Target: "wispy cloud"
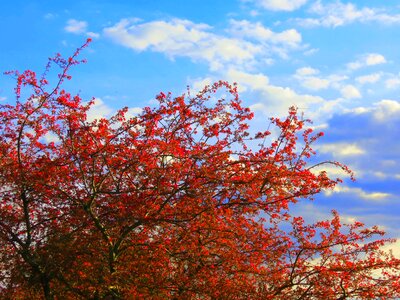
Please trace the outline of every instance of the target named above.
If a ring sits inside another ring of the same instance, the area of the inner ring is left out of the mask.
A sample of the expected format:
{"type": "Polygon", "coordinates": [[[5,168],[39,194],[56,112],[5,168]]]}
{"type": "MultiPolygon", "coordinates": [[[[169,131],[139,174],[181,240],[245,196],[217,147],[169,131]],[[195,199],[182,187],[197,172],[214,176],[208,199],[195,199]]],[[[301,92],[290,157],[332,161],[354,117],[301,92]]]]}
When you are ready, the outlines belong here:
{"type": "Polygon", "coordinates": [[[385,84],[386,88],[391,89],[399,88],[400,86],[400,78],[399,76],[395,76],[391,78],[390,78],[385,81],[385,84]]]}
{"type": "Polygon", "coordinates": [[[318,147],[318,151],[319,151],[323,153],[331,153],[335,155],[340,157],[347,156],[356,156],[361,155],[365,153],[365,150],[363,149],[358,145],[354,143],[349,144],[345,143],[327,143],[318,147]]]}
{"type": "Polygon", "coordinates": [[[319,70],[311,67],[303,67],[296,70],[293,76],[299,83],[303,87],[314,92],[325,89],[330,88],[334,89],[339,91],[342,96],[347,99],[360,97],[360,92],[354,87],[343,83],[349,78],[345,75],[336,74],[322,75],[319,70]]]}
{"type": "Polygon", "coordinates": [[[276,11],[293,11],[299,8],[305,4],[309,0],[241,0],[244,2],[250,2],[255,4],[258,6],[263,8],[267,10],[276,11]]]}
{"type": "Polygon", "coordinates": [[[357,197],[366,200],[372,201],[376,201],[378,202],[386,200],[387,198],[391,196],[389,193],[379,192],[368,192],[360,188],[354,188],[341,185],[337,185],[333,190],[327,190],[324,195],[330,196],[335,193],[348,193],[353,194],[357,197]]]}
{"type": "Polygon", "coordinates": [[[263,42],[274,44],[278,44],[296,48],[298,47],[302,40],[301,34],[295,29],[290,29],[280,32],[274,32],[268,28],[264,26],[259,22],[253,23],[247,20],[231,20],[230,23],[231,27],[228,31],[234,36],[239,37],[245,39],[253,39],[258,41],[263,42]]]}
{"type": "Polygon", "coordinates": [[[376,53],[371,53],[363,55],[357,60],[347,64],[347,68],[351,70],[355,70],[368,66],[372,66],[381,64],[385,64],[387,62],[384,56],[380,54],[376,53]]]}
{"type": "Polygon", "coordinates": [[[388,122],[393,119],[400,120],[400,105],[399,101],[388,99],[383,99],[373,104],[373,106],[367,107],[357,107],[351,110],[353,113],[361,115],[361,114],[366,115],[371,115],[373,120],[377,122],[388,122]]]}
{"type": "Polygon", "coordinates": [[[381,78],[382,73],[371,73],[373,74],[363,75],[356,78],[355,79],[357,82],[361,84],[374,83],[378,82],[381,78]]]}
{"type": "Polygon", "coordinates": [[[222,35],[212,32],[212,27],[203,23],[196,23],[186,20],[176,18],[169,21],[161,21],[141,22],[137,20],[124,19],[113,26],[104,29],[104,35],[117,43],[137,51],[149,50],[155,52],[163,53],[171,58],[180,57],[188,57],[195,61],[207,62],[211,70],[219,70],[226,66],[233,65],[250,68],[260,61],[266,63],[272,54],[285,57],[290,49],[297,48],[301,42],[301,35],[294,29],[276,33],[258,23],[253,23],[246,21],[230,21],[231,27],[226,30],[229,35],[222,35]]]}
{"type": "Polygon", "coordinates": [[[64,27],[65,31],[70,32],[68,33],[80,34],[86,32],[88,25],[89,24],[85,21],[79,21],[75,19],[71,19],[67,21],[67,25],[64,27]]]}
{"type": "Polygon", "coordinates": [[[400,14],[394,14],[382,9],[366,7],[358,8],[354,3],[344,3],[340,1],[337,1],[325,4],[319,0],[313,4],[309,10],[309,13],[319,16],[314,18],[297,19],[299,24],[305,26],[337,27],[346,25],[357,22],[365,23],[368,22],[376,22],[384,24],[400,24],[400,14]]]}
{"type": "Polygon", "coordinates": [[[100,35],[97,33],[89,31],[87,31],[88,27],[88,23],[85,21],[80,21],[75,19],[71,19],[67,21],[67,24],[64,28],[65,31],[70,33],[77,34],[85,34],[90,37],[94,38],[98,38],[100,35]]]}
{"type": "Polygon", "coordinates": [[[361,98],[362,96],[359,90],[354,86],[350,84],[347,84],[340,88],[340,92],[342,96],[346,99],[350,99],[361,98]]]}
{"type": "Polygon", "coordinates": [[[262,113],[270,117],[272,114],[281,116],[286,114],[289,107],[294,105],[302,109],[308,109],[309,107],[310,112],[318,108],[325,103],[324,99],[320,97],[307,94],[303,94],[297,93],[293,88],[271,84],[268,77],[261,73],[251,73],[233,69],[230,69],[226,74],[226,78],[231,81],[235,81],[239,83],[239,88],[243,91],[249,91],[257,94],[259,101],[251,105],[251,109],[262,113]]]}

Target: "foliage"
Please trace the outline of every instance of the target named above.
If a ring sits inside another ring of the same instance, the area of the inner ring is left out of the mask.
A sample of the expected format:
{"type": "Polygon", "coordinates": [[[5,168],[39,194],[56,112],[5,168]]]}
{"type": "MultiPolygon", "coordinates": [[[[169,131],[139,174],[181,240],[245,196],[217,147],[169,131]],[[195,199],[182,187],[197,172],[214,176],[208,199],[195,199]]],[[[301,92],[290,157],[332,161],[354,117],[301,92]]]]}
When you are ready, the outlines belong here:
{"type": "MultiPolygon", "coordinates": [[[[17,81],[15,105],[8,104],[0,106],[0,265],[0,294],[2,299],[167,299],[373,299],[399,296],[398,260],[380,249],[389,241],[381,238],[382,232],[376,227],[368,229],[359,222],[343,225],[336,211],[331,219],[307,225],[301,217],[291,216],[289,206],[335,186],[340,179],[329,179],[326,172],[315,172],[308,161],[314,154],[311,146],[322,134],[314,134],[292,107],[285,119],[272,118],[272,123],[279,135],[274,139],[268,130],[251,136],[248,123],[254,115],[248,108],[243,107],[235,86],[222,81],[214,83],[192,97],[189,93],[175,98],[162,92],[157,96],[158,106],[154,108],[145,107],[139,115],[128,118],[126,107],[111,117],[90,121],[86,116],[94,101],[85,104],[78,95],[74,96],[61,89],[63,81],[70,79],[69,68],[79,63],[77,56],[86,44],[67,60],[58,55],[50,61],[60,67],[61,71],[55,88],[49,90],[46,78],[50,64],[42,78],[38,79],[33,71],[9,72],[17,81]],[[32,94],[22,102],[22,91],[31,88],[32,94]]],[[[338,162],[324,162],[346,169],[338,162]]]]}

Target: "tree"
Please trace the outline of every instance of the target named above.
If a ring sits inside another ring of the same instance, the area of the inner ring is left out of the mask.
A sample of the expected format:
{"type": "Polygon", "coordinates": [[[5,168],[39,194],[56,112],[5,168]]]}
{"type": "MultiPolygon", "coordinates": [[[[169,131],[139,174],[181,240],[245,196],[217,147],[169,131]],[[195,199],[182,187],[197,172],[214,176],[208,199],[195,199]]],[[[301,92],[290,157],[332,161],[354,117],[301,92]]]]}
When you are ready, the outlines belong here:
{"type": "MultiPolygon", "coordinates": [[[[79,63],[77,56],[87,43],[66,60],[57,55],[49,61],[62,68],[55,87],[50,90],[46,76],[51,64],[40,79],[31,71],[8,73],[16,77],[16,104],[0,105],[0,178],[1,182],[0,215],[0,294],[3,299],[134,299],[360,299],[389,298],[399,296],[399,260],[381,249],[389,241],[377,227],[368,228],[359,222],[343,225],[337,212],[333,212],[332,219],[309,224],[300,217],[290,215],[290,205],[309,199],[325,189],[333,188],[341,180],[328,178],[326,171],[316,172],[309,159],[315,154],[311,147],[322,134],[315,134],[291,107],[287,117],[270,119],[277,136],[268,131],[250,134],[248,123],[254,114],[241,103],[235,86],[223,81],[216,82],[195,95],[187,94],[175,98],[170,94],[160,93],[156,98],[159,104],[154,108],[145,107],[139,115],[127,118],[127,108],[119,110],[113,117],[89,121],[86,116],[94,101],[86,103],[62,89],[63,82],[70,79],[69,68],[79,63]]],[[[346,167],[337,162],[324,162],[319,164],[331,164],[350,172],[346,167]]]]}

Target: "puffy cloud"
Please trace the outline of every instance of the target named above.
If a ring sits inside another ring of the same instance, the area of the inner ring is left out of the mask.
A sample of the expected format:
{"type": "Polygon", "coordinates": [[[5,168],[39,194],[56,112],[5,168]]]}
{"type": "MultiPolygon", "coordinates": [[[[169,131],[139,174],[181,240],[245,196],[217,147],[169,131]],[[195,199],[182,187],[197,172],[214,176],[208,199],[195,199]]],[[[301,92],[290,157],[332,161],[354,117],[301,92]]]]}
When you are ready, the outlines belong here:
{"type": "Polygon", "coordinates": [[[392,100],[384,99],[375,104],[375,108],[373,110],[373,116],[377,121],[382,122],[392,118],[396,118],[400,119],[400,104],[398,101],[392,100]]]}
{"type": "Polygon", "coordinates": [[[101,98],[96,98],[94,99],[94,103],[91,107],[87,114],[87,119],[89,122],[94,120],[96,119],[100,119],[109,116],[114,111],[110,107],[105,104],[101,98]]]}
{"type": "Polygon", "coordinates": [[[80,34],[86,32],[88,24],[86,21],[80,21],[73,19],[71,19],[67,21],[67,25],[64,27],[65,31],[76,34],[80,34]]]}
{"type": "Polygon", "coordinates": [[[350,156],[361,155],[365,153],[365,150],[361,148],[356,144],[354,143],[350,144],[344,143],[327,143],[329,144],[324,144],[318,147],[318,150],[323,153],[331,153],[335,156],[339,156],[341,157],[346,156],[350,156]]]}
{"type": "Polygon", "coordinates": [[[254,74],[241,71],[234,69],[229,69],[226,75],[228,80],[238,82],[239,90],[258,93],[256,97],[260,99],[260,101],[250,106],[254,111],[259,111],[269,116],[273,114],[282,116],[286,115],[287,111],[290,106],[296,106],[302,109],[306,109],[310,108],[310,112],[326,102],[323,98],[316,96],[305,94],[299,94],[289,87],[283,87],[271,84],[268,77],[261,73],[254,74]]]}
{"type": "Polygon", "coordinates": [[[381,76],[381,74],[379,73],[374,73],[372,74],[360,76],[355,79],[358,83],[362,84],[371,83],[375,83],[380,80],[381,76]]]}
{"type": "Polygon", "coordinates": [[[324,4],[319,0],[318,0],[310,8],[309,12],[320,16],[316,18],[298,19],[297,20],[300,24],[306,26],[314,26],[335,27],[342,26],[356,22],[377,22],[385,24],[396,24],[400,23],[400,14],[390,14],[380,9],[365,7],[361,8],[357,8],[357,6],[351,3],[342,3],[340,0],[332,3],[324,4]]]}
{"type": "Polygon", "coordinates": [[[208,62],[213,70],[221,68],[223,64],[234,64],[254,61],[256,55],[261,52],[261,47],[255,44],[237,39],[224,37],[216,35],[207,31],[210,27],[204,24],[196,24],[186,20],[174,19],[169,22],[161,21],[156,21],[138,24],[134,22],[124,19],[115,25],[104,30],[105,35],[120,44],[138,51],[149,50],[156,52],[161,52],[171,57],[180,56],[186,56],[196,60],[200,60],[208,62]]]}
{"type": "Polygon", "coordinates": [[[261,91],[266,89],[269,85],[269,78],[265,75],[261,73],[255,74],[248,73],[232,69],[230,69],[227,73],[227,77],[236,82],[239,83],[239,88],[243,91],[244,91],[248,88],[252,90],[257,90],[261,91]]]}
{"type": "Polygon", "coordinates": [[[268,43],[286,45],[292,47],[298,47],[302,40],[302,36],[297,30],[293,29],[289,29],[278,33],[274,32],[268,28],[264,27],[260,22],[254,23],[244,20],[239,21],[235,20],[230,20],[231,27],[229,31],[235,36],[243,38],[249,38],[268,43]]]}
{"type": "Polygon", "coordinates": [[[340,92],[342,96],[346,99],[361,98],[361,94],[357,88],[354,86],[349,84],[340,88],[340,92]]]}
{"type": "Polygon", "coordinates": [[[397,100],[383,99],[378,102],[374,103],[372,107],[357,107],[349,111],[351,113],[361,115],[368,115],[372,116],[373,120],[379,123],[383,122],[387,122],[388,120],[395,119],[400,120],[400,104],[397,100]]]}
{"type": "Polygon", "coordinates": [[[319,72],[319,70],[309,67],[302,67],[304,68],[297,69],[294,77],[299,80],[300,84],[304,87],[310,90],[314,90],[315,91],[328,88],[330,84],[330,81],[326,79],[321,78],[311,75],[317,75],[319,72]]]}
{"type": "Polygon", "coordinates": [[[386,60],[384,56],[380,54],[375,53],[371,53],[363,56],[359,59],[353,62],[347,64],[348,69],[353,70],[355,70],[363,67],[377,65],[386,63],[386,60]]]}
{"type": "Polygon", "coordinates": [[[307,1],[308,0],[248,0],[245,2],[252,2],[268,10],[277,11],[293,11],[299,8],[304,5],[307,1]]]}
{"type": "Polygon", "coordinates": [[[333,88],[339,90],[344,87],[341,82],[349,78],[343,75],[333,74],[326,76],[319,76],[320,71],[316,69],[309,67],[304,67],[296,70],[295,75],[294,73],[294,78],[298,80],[301,85],[307,89],[314,91],[317,91],[322,89],[333,88]]]}
{"type": "Polygon", "coordinates": [[[329,80],[316,77],[312,77],[307,77],[302,80],[302,85],[306,88],[310,89],[311,90],[315,90],[315,91],[328,88],[330,83],[329,80]]]}
{"type": "Polygon", "coordinates": [[[400,85],[400,78],[396,77],[392,78],[390,78],[385,81],[385,86],[390,89],[398,88],[400,85]]]}
{"type": "Polygon", "coordinates": [[[92,38],[99,38],[100,36],[100,34],[93,32],[87,32],[86,35],[92,38]]]}
{"type": "Polygon", "coordinates": [[[315,75],[319,73],[319,70],[309,67],[304,67],[296,70],[296,75],[301,76],[306,76],[315,75]]]}
{"type": "Polygon", "coordinates": [[[261,61],[268,63],[271,55],[276,54],[282,57],[286,57],[289,50],[298,47],[301,42],[301,36],[296,30],[292,29],[276,33],[258,23],[251,23],[247,21],[230,21],[231,28],[227,30],[229,37],[211,32],[212,27],[206,24],[197,24],[187,20],[175,19],[168,21],[160,21],[142,22],[138,20],[123,19],[113,26],[104,29],[104,34],[115,42],[129,48],[138,51],[148,50],[163,53],[172,58],[180,56],[188,57],[195,61],[207,62],[212,70],[220,70],[227,66],[241,66],[245,68],[250,68],[261,61]]]}
{"type": "Polygon", "coordinates": [[[85,34],[89,37],[94,38],[98,38],[100,35],[97,33],[93,32],[89,32],[87,31],[88,23],[85,21],[80,21],[73,19],[71,19],[67,21],[67,24],[64,28],[65,31],[70,33],[77,34],[85,34]]]}
{"type": "Polygon", "coordinates": [[[374,201],[379,201],[386,200],[392,194],[380,192],[367,192],[360,188],[353,188],[345,186],[338,185],[332,190],[326,190],[325,195],[329,196],[335,193],[347,193],[354,194],[355,196],[365,200],[374,201]]]}
{"type": "Polygon", "coordinates": [[[386,61],[385,57],[379,54],[370,54],[366,56],[365,61],[366,65],[369,66],[386,63],[386,61]]]}

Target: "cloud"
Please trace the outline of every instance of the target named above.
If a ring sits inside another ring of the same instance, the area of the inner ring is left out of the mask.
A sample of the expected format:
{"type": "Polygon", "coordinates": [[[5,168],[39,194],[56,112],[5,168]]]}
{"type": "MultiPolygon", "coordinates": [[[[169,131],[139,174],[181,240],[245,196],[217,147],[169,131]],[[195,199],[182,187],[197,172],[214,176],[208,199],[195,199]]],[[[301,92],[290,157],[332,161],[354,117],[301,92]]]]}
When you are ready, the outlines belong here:
{"type": "Polygon", "coordinates": [[[49,20],[53,19],[57,17],[57,14],[50,13],[46,13],[44,16],[45,19],[49,20]]]}
{"type": "Polygon", "coordinates": [[[295,74],[294,77],[299,80],[300,84],[307,89],[315,91],[328,88],[330,84],[330,81],[326,79],[321,78],[311,75],[317,75],[319,72],[319,70],[309,67],[302,67],[304,68],[297,69],[295,74]]]}
{"type": "Polygon", "coordinates": [[[227,81],[237,81],[240,91],[248,91],[256,94],[254,97],[260,99],[260,101],[250,106],[251,110],[258,111],[269,116],[273,115],[278,116],[283,116],[287,114],[287,111],[290,106],[297,106],[300,110],[308,109],[312,111],[319,108],[325,101],[323,98],[316,96],[305,94],[300,94],[289,87],[284,87],[271,84],[268,77],[261,73],[251,73],[240,71],[235,69],[231,69],[226,73],[227,81]]]}
{"type": "Polygon", "coordinates": [[[355,70],[368,66],[372,66],[386,63],[386,60],[384,56],[380,54],[375,53],[371,53],[369,54],[363,55],[361,58],[353,62],[347,64],[347,68],[351,70],[355,70]]]}
{"type": "Polygon", "coordinates": [[[350,144],[344,143],[328,143],[322,145],[318,147],[318,151],[322,152],[323,153],[331,153],[335,156],[343,157],[344,156],[352,156],[361,155],[365,153],[365,150],[361,148],[356,144],[354,143],[350,144]]]}
{"type": "Polygon", "coordinates": [[[362,84],[371,83],[375,83],[380,80],[381,76],[381,74],[379,73],[375,73],[371,74],[360,76],[355,79],[358,83],[362,84]]]}
{"type": "Polygon", "coordinates": [[[89,24],[85,21],[79,21],[75,19],[71,19],[67,21],[67,25],[64,28],[65,31],[70,33],[77,34],[85,34],[89,37],[94,38],[98,38],[100,35],[98,33],[87,31],[88,25],[89,24]]]}
{"type": "Polygon", "coordinates": [[[171,58],[180,57],[188,57],[195,61],[206,62],[213,71],[220,70],[227,66],[240,66],[244,68],[250,68],[263,61],[268,64],[270,54],[286,57],[289,50],[297,47],[301,42],[301,35],[294,29],[284,31],[280,33],[273,32],[259,23],[251,23],[247,21],[230,21],[231,28],[227,30],[229,36],[220,35],[212,32],[212,27],[208,25],[175,18],[169,21],[160,21],[142,22],[138,20],[132,20],[124,19],[113,26],[104,29],[104,35],[117,43],[137,51],[150,51],[162,53],[171,58]]]}
{"type": "Polygon", "coordinates": [[[260,22],[254,23],[244,20],[239,21],[235,20],[231,20],[230,23],[231,27],[228,31],[237,37],[254,39],[258,41],[271,43],[272,44],[277,44],[286,45],[292,47],[298,47],[302,40],[302,36],[297,30],[293,29],[289,29],[278,33],[274,32],[268,28],[264,27],[260,22]]]}
{"type": "Polygon", "coordinates": [[[373,110],[373,115],[374,119],[380,122],[384,122],[388,120],[388,119],[395,118],[400,119],[400,104],[399,102],[394,100],[384,99],[375,104],[375,106],[373,110]]]}
{"type": "Polygon", "coordinates": [[[384,99],[371,105],[363,107],[357,107],[347,111],[337,113],[328,121],[328,128],[324,131],[329,138],[327,145],[322,145],[317,150],[322,160],[339,160],[344,163],[350,164],[352,169],[357,170],[356,177],[362,177],[360,183],[370,187],[376,186],[379,189],[387,191],[394,195],[398,195],[400,192],[397,175],[399,174],[400,163],[400,146],[398,142],[400,138],[398,129],[400,126],[400,101],[384,99]]]}
{"type": "Polygon", "coordinates": [[[296,70],[296,75],[300,76],[304,76],[315,75],[319,73],[319,70],[309,67],[304,67],[296,70]]]}
{"type": "Polygon", "coordinates": [[[248,73],[241,71],[230,69],[227,73],[227,77],[231,80],[237,82],[241,91],[245,91],[248,89],[255,91],[254,90],[262,91],[268,88],[269,84],[269,78],[265,75],[261,73],[256,74],[248,73]]]}
{"type": "Polygon", "coordinates": [[[375,103],[370,107],[357,107],[349,111],[351,113],[361,115],[366,115],[371,116],[373,120],[379,123],[386,122],[390,120],[395,119],[400,121],[400,104],[398,101],[389,99],[384,99],[375,103]]]}
{"type": "Polygon", "coordinates": [[[304,5],[307,1],[308,0],[248,0],[245,2],[252,2],[261,7],[268,10],[277,11],[293,11],[299,8],[304,5]]]}
{"type": "Polygon", "coordinates": [[[325,195],[327,196],[331,196],[335,193],[347,193],[354,194],[355,196],[365,200],[374,201],[379,201],[386,200],[392,194],[380,192],[367,192],[360,188],[353,188],[345,186],[339,185],[337,185],[333,190],[329,190],[325,191],[325,195]]]}
{"type": "Polygon", "coordinates": [[[303,67],[298,69],[297,69],[293,77],[298,80],[301,86],[307,89],[312,91],[316,91],[329,88],[333,88],[338,90],[345,88],[341,82],[349,78],[343,75],[333,74],[326,76],[319,76],[320,70],[309,67],[303,67]]]}
{"type": "Polygon", "coordinates": [[[93,32],[87,32],[86,35],[92,38],[99,38],[100,36],[100,34],[93,32]]]}
{"type": "Polygon", "coordinates": [[[346,99],[362,98],[360,97],[362,97],[360,92],[359,91],[355,86],[349,84],[340,88],[340,92],[342,96],[346,99]]]}
{"type": "Polygon", "coordinates": [[[342,26],[358,22],[366,23],[369,22],[376,22],[384,24],[400,24],[400,14],[391,14],[381,9],[371,8],[367,7],[359,8],[355,5],[351,3],[343,3],[340,1],[336,1],[332,3],[324,4],[319,0],[310,7],[309,13],[317,15],[320,17],[302,19],[300,18],[296,19],[298,23],[304,26],[313,26],[336,27],[342,26]]]}
{"type": "Polygon", "coordinates": [[[312,76],[313,77],[307,77],[303,79],[302,84],[305,88],[316,91],[319,90],[328,88],[330,83],[329,80],[316,77],[312,76]]]}
{"type": "Polygon", "coordinates": [[[105,104],[101,98],[94,98],[94,103],[91,107],[87,114],[87,121],[91,122],[92,121],[96,119],[99,119],[110,116],[110,114],[114,112],[110,107],[105,104]]]}
{"type": "Polygon", "coordinates": [[[67,21],[67,25],[64,27],[65,31],[70,32],[68,33],[80,34],[86,32],[88,24],[86,21],[80,21],[73,19],[71,19],[67,21]]]}
{"type": "Polygon", "coordinates": [[[390,78],[385,81],[385,86],[389,89],[394,89],[399,87],[400,85],[400,78],[398,77],[392,77],[394,78],[390,78]]]}

